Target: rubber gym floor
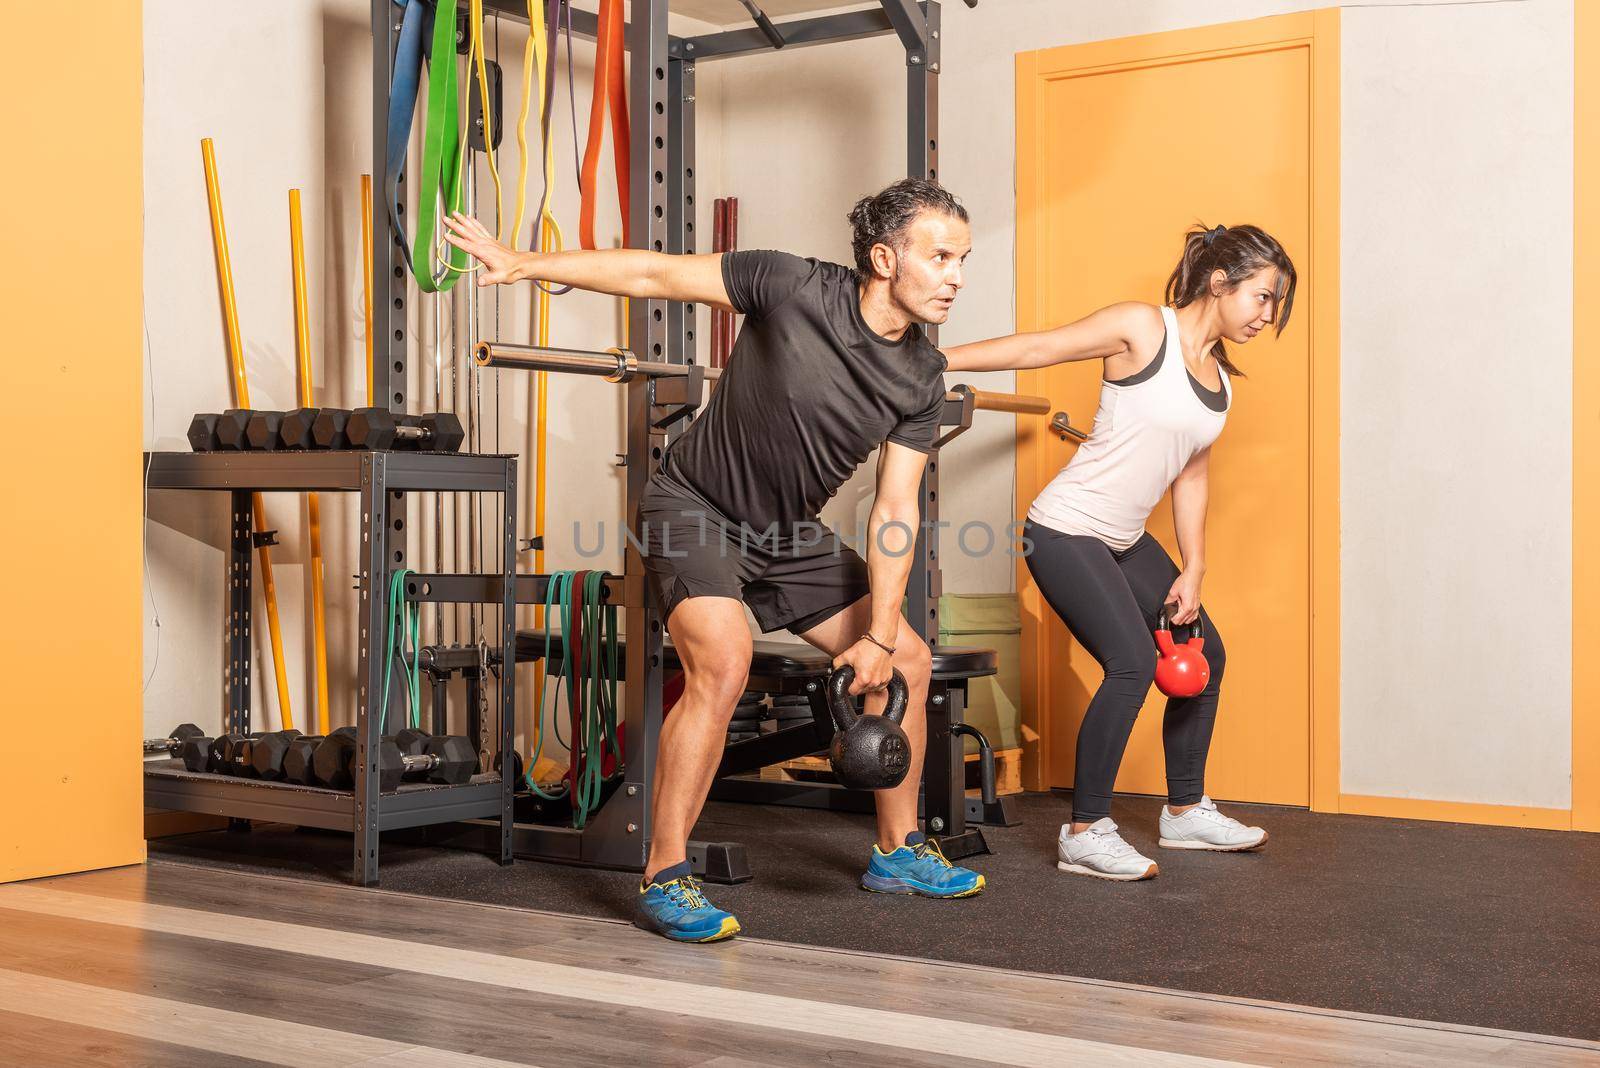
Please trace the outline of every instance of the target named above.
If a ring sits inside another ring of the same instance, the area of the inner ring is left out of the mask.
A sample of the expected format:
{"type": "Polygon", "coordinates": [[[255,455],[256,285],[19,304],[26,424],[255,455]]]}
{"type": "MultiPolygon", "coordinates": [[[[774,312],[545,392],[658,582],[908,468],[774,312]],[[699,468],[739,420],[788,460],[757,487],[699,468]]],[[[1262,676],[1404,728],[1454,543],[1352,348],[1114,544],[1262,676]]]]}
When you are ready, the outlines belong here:
{"type": "MultiPolygon", "coordinates": [[[[1071,811],[1069,793],[1020,796],[1021,826],[986,829],[994,853],[967,861],[989,878],[988,891],[971,900],[943,902],[872,895],[856,888],[872,833],[867,817],[770,806],[711,803],[695,833],[700,840],[745,842],[757,878],[743,885],[710,887],[715,902],[736,912],[750,936],[798,944],[912,957],[1593,1040],[1600,1039],[1600,910],[1596,906],[1600,836],[1324,814],[1265,806],[1229,805],[1228,812],[1272,832],[1267,848],[1254,854],[1186,853],[1155,848],[1158,799],[1121,798],[1115,815],[1129,841],[1161,863],[1161,876],[1124,885],[1059,873],[1055,867],[1054,836],[1071,811]]],[[[385,841],[381,855],[382,888],[389,891],[606,918],[628,916],[637,883],[629,874],[522,861],[502,870],[484,855],[385,841]]],[[[267,825],[246,834],[210,831],[151,842],[152,854],[186,863],[339,883],[349,878],[349,836],[267,825]]],[[[710,947],[683,947],[684,953],[717,953],[710,947]]]]}

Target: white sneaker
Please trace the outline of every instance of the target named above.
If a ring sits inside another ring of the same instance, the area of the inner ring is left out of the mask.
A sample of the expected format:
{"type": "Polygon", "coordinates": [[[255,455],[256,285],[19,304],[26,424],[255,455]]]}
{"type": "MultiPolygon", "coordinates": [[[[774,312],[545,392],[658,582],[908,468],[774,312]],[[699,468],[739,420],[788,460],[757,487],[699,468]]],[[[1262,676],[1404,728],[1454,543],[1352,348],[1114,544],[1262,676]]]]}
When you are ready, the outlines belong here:
{"type": "Polygon", "coordinates": [[[1246,851],[1261,847],[1268,839],[1268,832],[1258,827],[1249,827],[1221,813],[1209,796],[1203,796],[1199,804],[1181,814],[1173,814],[1167,806],[1163,806],[1159,822],[1159,845],[1164,848],[1221,851],[1246,851]]]}
{"type": "Polygon", "coordinates": [[[1062,826],[1058,840],[1058,870],[1118,881],[1133,881],[1155,877],[1159,872],[1157,864],[1137,852],[1117,832],[1117,825],[1107,816],[1099,820],[1084,831],[1073,835],[1070,823],[1062,826]]]}

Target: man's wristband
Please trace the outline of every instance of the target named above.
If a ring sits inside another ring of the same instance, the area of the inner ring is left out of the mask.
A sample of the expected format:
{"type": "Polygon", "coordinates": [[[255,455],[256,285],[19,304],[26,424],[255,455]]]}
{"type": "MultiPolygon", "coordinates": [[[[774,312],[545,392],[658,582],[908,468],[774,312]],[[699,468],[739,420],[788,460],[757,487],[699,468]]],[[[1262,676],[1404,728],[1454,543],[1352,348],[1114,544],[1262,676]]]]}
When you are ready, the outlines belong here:
{"type": "Polygon", "coordinates": [[[869,641],[892,656],[895,652],[895,648],[886,644],[875,637],[869,632],[861,634],[861,638],[869,641]]]}

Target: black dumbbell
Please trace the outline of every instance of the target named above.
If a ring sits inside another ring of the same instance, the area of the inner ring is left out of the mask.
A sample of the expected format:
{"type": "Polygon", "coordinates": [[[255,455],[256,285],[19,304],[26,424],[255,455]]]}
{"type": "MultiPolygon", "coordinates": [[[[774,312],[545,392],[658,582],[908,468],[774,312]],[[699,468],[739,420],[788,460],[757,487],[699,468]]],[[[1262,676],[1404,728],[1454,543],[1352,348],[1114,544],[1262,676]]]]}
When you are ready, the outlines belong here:
{"type": "Polygon", "coordinates": [[[224,451],[240,451],[249,448],[248,429],[250,421],[258,412],[250,409],[229,409],[220,415],[216,426],[217,448],[224,451]]]}
{"type": "Polygon", "coordinates": [[[426,752],[426,746],[431,736],[426,732],[419,729],[407,727],[398,732],[393,738],[396,744],[404,755],[419,755],[426,752]]]}
{"type": "Polygon", "coordinates": [[[346,427],[346,438],[354,449],[387,450],[402,444],[433,451],[452,452],[459,450],[466,437],[459,419],[451,413],[433,413],[414,418],[397,415],[385,408],[370,407],[357,409],[351,414],[346,427]]]}
{"type": "Polygon", "coordinates": [[[226,733],[211,740],[207,748],[207,758],[204,770],[215,773],[221,773],[232,754],[232,746],[241,745],[246,740],[243,734],[226,733]]]}
{"type": "Polygon", "coordinates": [[[346,429],[351,413],[347,410],[335,408],[321,408],[313,418],[312,437],[313,447],[321,449],[344,449],[350,447],[346,434],[346,429]]]}
{"type": "Polygon", "coordinates": [[[301,735],[299,731],[291,729],[262,735],[250,741],[247,758],[253,777],[270,781],[274,781],[284,778],[284,764],[291,746],[301,735]]]}
{"type": "Polygon", "coordinates": [[[409,780],[425,780],[432,783],[456,785],[467,783],[477,771],[478,759],[473,743],[465,736],[439,736],[426,739],[424,752],[418,756],[402,755],[403,777],[409,780]]]}
{"type": "Polygon", "coordinates": [[[168,738],[145,740],[142,744],[143,753],[164,753],[179,756],[188,771],[201,772],[206,771],[209,763],[209,751],[212,741],[199,727],[191,723],[185,723],[176,728],[168,738]]]}
{"type": "MultiPolygon", "coordinates": [[[[511,772],[514,790],[521,790],[524,785],[524,765],[520,753],[513,749],[510,753],[511,772]]],[[[504,778],[505,774],[505,754],[497,753],[493,763],[494,771],[504,778]]]]}
{"type": "Polygon", "coordinates": [[[357,739],[352,735],[331,734],[318,743],[313,753],[312,768],[314,779],[318,784],[335,789],[350,789],[353,784],[350,771],[357,745],[357,739]]]}
{"type": "Polygon", "coordinates": [[[216,429],[221,415],[214,413],[203,413],[193,416],[187,435],[192,450],[198,452],[216,451],[219,447],[216,429]]]}
{"type": "Polygon", "coordinates": [[[300,735],[297,730],[255,733],[248,737],[238,734],[226,734],[212,743],[211,752],[214,759],[207,770],[242,777],[257,777],[253,756],[258,745],[277,750],[281,742],[278,759],[281,768],[282,753],[286,753],[288,743],[300,735]]]}
{"type": "Polygon", "coordinates": [[[314,434],[315,422],[321,410],[317,408],[298,408],[285,413],[280,425],[279,444],[283,449],[304,450],[318,447],[314,434]]]}
{"type": "MultiPolygon", "coordinates": [[[[316,749],[325,740],[324,736],[303,736],[291,740],[289,748],[284,757],[282,767],[282,778],[287,781],[304,785],[316,785],[316,780],[313,763],[316,749]]],[[[347,736],[354,741],[356,735],[355,727],[345,726],[332,731],[332,735],[347,736]]]]}
{"type": "MultiPolygon", "coordinates": [[[[403,754],[393,738],[385,738],[380,742],[377,757],[380,792],[391,792],[398,788],[403,778],[424,778],[434,783],[458,784],[467,782],[476,771],[477,760],[474,748],[468,739],[457,735],[428,738],[425,753],[415,756],[403,754]]],[[[353,788],[356,741],[353,737],[331,736],[317,746],[313,759],[315,774],[320,784],[334,789],[347,790],[353,788]]]]}
{"type": "MultiPolygon", "coordinates": [[[[290,751],[283,756],[283,778],[288,782],[297,782],[306,787],[315,787],[317,783],[317,773],[312,765],[318,745],[322,745],[324,734],[315,734],[290,741],[290,751]]],[[[331,731],[330,734],[346,735],[351,740],[355,740],[355,727],[339,727],[338,731],[331,731]]]]}
{"type": "Polygon", "coordinates": [[[184,723],[175,728],[167,738],[147,739],[142,742],[142,751],[147,754],[156,753],[174,754],[180,751],[183,743],[189,738],[204,736],[203,730],[193,723],[184,723]]]}
{"type": "Polygon", "coordinates": [[[246,437],[249,447],[253,450],[270,451],[280,448],[280,428],[286,413],[275,411],[260,411],[252,416],[247,426],[246,437]]]}
{"type": "Polygon", "coordinates": [[[210,770],[210,748],[214,739],[204,736],[197,736],[186,739],[180,747],[178,754],[186,769],[191,772],[205,772],[210,770]]]}

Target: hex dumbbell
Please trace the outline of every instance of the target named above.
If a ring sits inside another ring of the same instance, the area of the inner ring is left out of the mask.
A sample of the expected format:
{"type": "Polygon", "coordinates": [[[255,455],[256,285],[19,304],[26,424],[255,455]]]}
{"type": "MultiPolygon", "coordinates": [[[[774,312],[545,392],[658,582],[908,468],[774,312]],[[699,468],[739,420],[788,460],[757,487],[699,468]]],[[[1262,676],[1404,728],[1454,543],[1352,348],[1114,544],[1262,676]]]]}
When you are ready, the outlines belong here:
{"type": "Polygon", "coordinates": [[[212,744],[213,760],[207,770],[242,777],[274,777],[281,773],[282,761],[291,741],[300,735],[297,730],[258,733],[247,737],[239,734],[224,735],[212,744]],[[257,749],[263,750],[263,759],[271,774],[263,776],[258,773],[256,762],[257,749]]]}
{"type": "Polygon", "coordinates": [[[399,416],[385,408],[360,408],[351,413],[345,429],[345,437],[353,448],[384,451],[402,444],[429,451],[452,452],[459,450],[466,437],[459,419],[451,413],[432,413],[415,418],[399,416]]]}
{"type": "MultiPolygon", "coordinates": [[[[314,756],[317,747],[325,740],[325,736],[303,736],[292,740],[283,761],[281,778],[287,781],[304,785],[315,785],[314,756]]],[[[330,733],[355,739],[356,732],[354,727],[344,726],[330,733]]]]}
{"type": "Polygon", "coordinates": [[[183,723],[173,730],[167,738],[147,739],[142,742],[142,751],[147,754],[156,753],[174,754],[180,751],[183,742],[192,737],[204,736],[203,730],[193,723],[183,723]]]}
{"type": "Polygon", "coordinates": [[[259,411],[252,416],[247,426],[246,439],[250,449],[261,451],[277,450],[280,446],[280,429],[286,413],[275,411],[259,411]]]}
{"type": "Polygon", "coordinates": [[[292,744],[302,736],[299,731],[293,729],[265,734],[250,741],[248,748],[248,762],[253,777],[270,781],[275,781],[284,778],[284,765],[292,744]]]}
{"type": "Polygon", "coordinates": [[[200,452],[216,451],[219,447],[217,428],[221,416],[216,413],[203,413],[194,415],[189,428],[187,437],[193,451],[200,452]]]}
{"type": "Polygon", "coordinates": [[[167,738],[145,740],[142,744],[142,749],[145,754],[162,753],[179,756],[188,771],[202,772],[208,769],[209,750],[212,740],[197,726],[191,723],[185,723],[176,728],[167,738]]]}
{"type": "Polygon", "coordinates": [[[249,448],[248,431],[250,420],[258,413],[253,409],[228,409],[221,414],[216,425],[217,448],[224,451],[241,451],[249,448]]]}
{"type": "Polygon", "coordinates": [[[322,447],[317,444],[314,432],[315,424],[321,410],[317,408],[298,408],[285,413],[280,425],[279,445],[284,449],[303,450],[322,447]]]}
{"type": "Polygon", "coordinates": [[[321,408],[313,418],[312,437],[313,447],[321,449],[343,449],[351,447],[345,433],[351,413],[347,410],[334,408],[321,408]]]}
{"type": "MultiPolygon", "coordinates": [[[[467,782],[476,771],[477,757],[471,742],[462,736],[441,736],[427,739],[424,753],[417,755],[405,755],[392,737],[381,739],[377,756],[380,792],[391,792],[398,788],[403,779],[422,779],[439,784],[459,784],[467,782]]],[[[347,790],[353,788],[356,738],[336,735],[324,739],[316,748],[313,761],[316,778],[323,785],[334,789],[347,790]]]]}

